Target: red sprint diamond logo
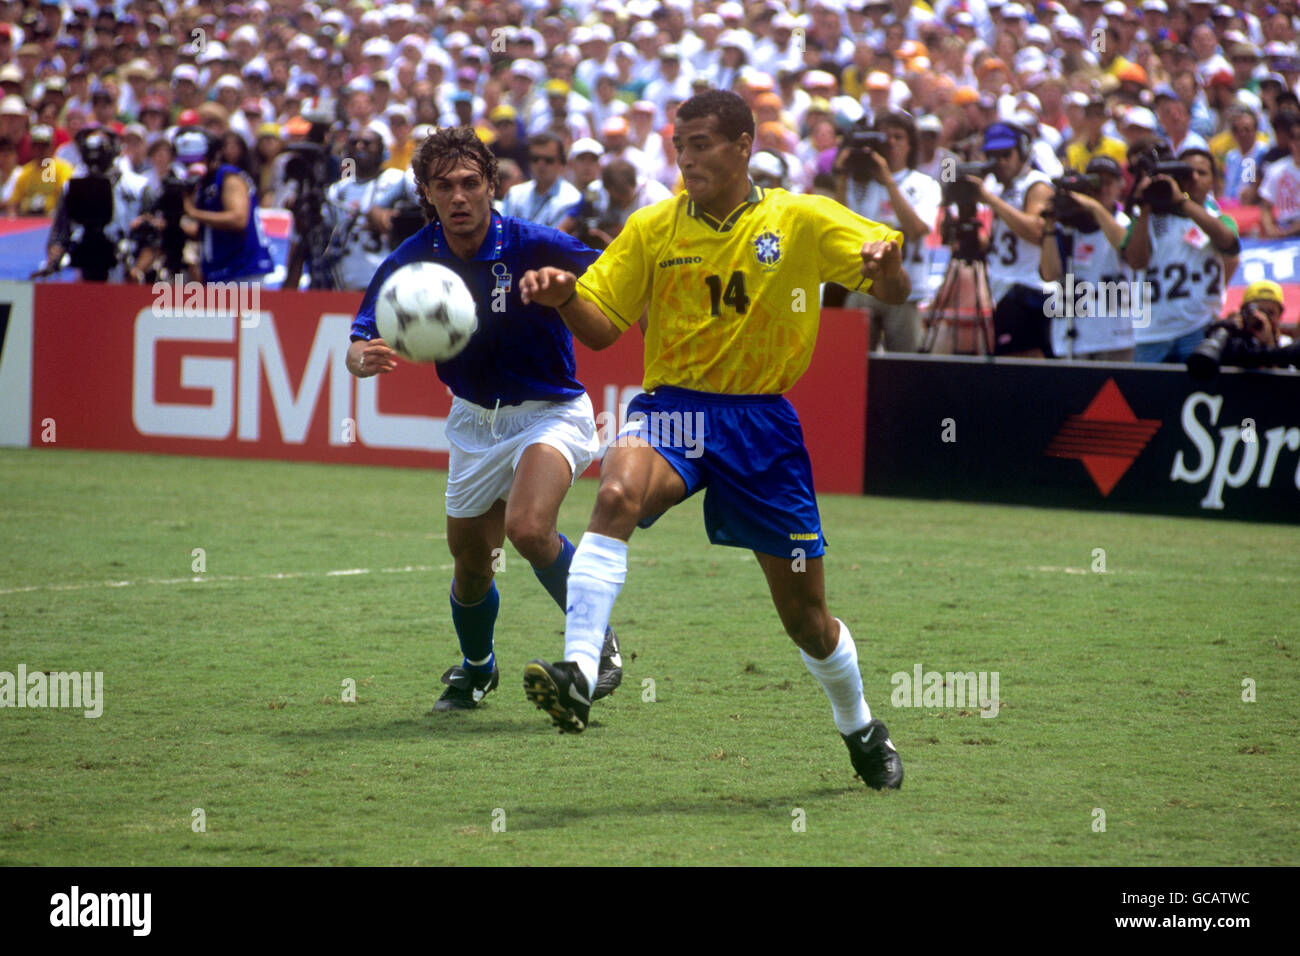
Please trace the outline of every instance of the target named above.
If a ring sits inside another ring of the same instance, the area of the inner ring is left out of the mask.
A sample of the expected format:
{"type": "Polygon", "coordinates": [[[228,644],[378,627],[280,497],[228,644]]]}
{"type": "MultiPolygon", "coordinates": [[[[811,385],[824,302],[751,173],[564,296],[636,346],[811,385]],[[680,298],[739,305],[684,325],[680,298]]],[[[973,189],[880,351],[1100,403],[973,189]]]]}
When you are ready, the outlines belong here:
{"type": "Polygon", "coordinates": [[[1109,378],[1082,414],[1069,416],[1043,454],[1048,456],[1077,459],[1081,461],[1103,497],[1107,496],[1143,450],[1162,424],[1159,420],[1137,419],[1113,379],[1109,378]]]}

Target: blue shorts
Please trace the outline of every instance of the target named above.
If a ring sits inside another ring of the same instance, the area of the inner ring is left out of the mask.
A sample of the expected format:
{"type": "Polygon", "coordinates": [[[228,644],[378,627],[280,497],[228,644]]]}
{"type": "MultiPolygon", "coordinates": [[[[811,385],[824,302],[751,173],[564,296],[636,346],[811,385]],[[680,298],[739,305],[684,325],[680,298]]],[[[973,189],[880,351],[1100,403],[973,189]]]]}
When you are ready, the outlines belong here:
{"type": "MultiPolygon", "coordinates": [[[[705,488],[704,513],[707,534],[711,543],[748,549],[784,558],[822,557],[825,547],[813,485],[811,465],[794,407],[781,395],[728,395],[705,393],[662,385],[655,392],[638,395],[628,406],[628,421],[619,434],[645,440],[678,472],[686,486],[686,498],[705,488]]],[[[659,516],[644,518],[638,526],[649,527],[659,516]]]]}

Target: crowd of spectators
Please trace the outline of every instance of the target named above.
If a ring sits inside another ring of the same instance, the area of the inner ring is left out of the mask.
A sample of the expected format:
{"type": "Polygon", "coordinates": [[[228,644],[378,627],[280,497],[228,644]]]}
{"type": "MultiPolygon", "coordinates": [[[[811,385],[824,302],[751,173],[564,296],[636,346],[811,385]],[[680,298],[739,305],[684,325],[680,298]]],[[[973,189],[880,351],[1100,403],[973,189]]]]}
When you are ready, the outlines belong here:
{"type": "MultiPolygon", "coordinates": [[[[220,161],[243,169],[258,206],[291,206],[296,194],[284,159],[285,145],[306,139],[322,116],[333,123],[324,145],[343,158],[362,140],[379,140],[378,170],[406,171],[415,147],[432,126],[471,125],[502,161],[501,208],[579,233],[597,245],[610,241],[632,210],[682,189],[671,141],[675,109],[695,91],[718,86],[741,93],[756,114],[754,181],[799,192],[821,192],[901,225],[915,251],[936,227],[937,184],[954,161],[980,158],[990,127],[1005,123],[1024,133],[1026,160],[1049,179],[1103,157],[1115,162],[1123,193],[1133,184],[1129,148],[1159,137],[1177,154],[1198,149],[1211,158],[1210,207],[1254,209],[1244,220],[1266,238],[1300,236],[1300,17],[1295,0],[1242,0],[1235,7],[1209,0],[1067,0],[1024,4],[994,0],[807,0],[706,3],[687,0],[551,0],[388,3],[273,0],[228,3],[209,0],[0,0],[0,200],[9,214],[50,216],[67,181],[84,172],[76,134],[87,127],[109,128],[119,136],[118,166],[157,190],[176,165],[176,130],[197,126],[221,144],[220,161]],[[894,144],[856,186],[845,167],[843,141],[853,128],[887,130],[897,116],[894,144]]],[[[905,308],[885,327],[889,347],[915,348],[905,308]]],[[[397,203],[404,191],[389,183],[364,198],[371,206],[397,203]]],[[[355,227],[374,231],[389,223],[366,208],[355,227]]]]}

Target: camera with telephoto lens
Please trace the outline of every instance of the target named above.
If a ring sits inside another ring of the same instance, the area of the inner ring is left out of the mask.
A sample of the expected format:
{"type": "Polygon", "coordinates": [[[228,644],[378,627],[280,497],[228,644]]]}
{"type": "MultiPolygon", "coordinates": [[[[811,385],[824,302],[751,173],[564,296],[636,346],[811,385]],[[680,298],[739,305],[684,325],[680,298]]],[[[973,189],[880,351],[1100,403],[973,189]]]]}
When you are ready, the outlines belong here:
{"type": "Polygon", "coordinates": [[[1089,233],[1095,231],[1099,226],[1097,219],[1074,198],[1074,194],[1084,194],[1097,199],[1100,188],[1100,176],[1068,171],[1053,181],[1055,192],[1049,201],[1047,214],[1062,225],[1080,232],[1089,233]]]}
{"type": "MultiPolygon", "coordinates": [[[[1135,177],[1135,184],[1145,176],[1152,178],[1161,175],[1169,175],[1181,186],[1194,172],[1188,163],[1175,159],[1171,147],[1162,142],[1156,142],[1137,153],[1130,160],[1130,165],[1135,177]]],[[[1181,204],[1182,196],[1166,181],[1151,181],[1142,196],[1137,199],[1137,204],[1148,206],[1153,213],[1171,213],[1181,204]]]]}
{"type": "Polygon", "coordinates": [[[1227,321],[1214,322],[1209,328],[1206,335],[1186,361],[1189,375],[1200,382],[1213,379],[1224,365],[1241,368],[1300,367],[1300,343],[1284,347],[1270,347],[1256,337],[1259,323],[1267,323],[1268,319],[1254,302],[1242,307],[1242,327],[1227,321]]]}
{"type": "Polygon", "coordinates": [[[847,134],[844,145],[848,152],[845,162],[845,167],[851,177],[858,182],[867,182],[874,178],[876,167],[871,157],[871,153],[883,153],[888,143],[888,135],[883,132],[869,130],[861,119],[847,134]]]}

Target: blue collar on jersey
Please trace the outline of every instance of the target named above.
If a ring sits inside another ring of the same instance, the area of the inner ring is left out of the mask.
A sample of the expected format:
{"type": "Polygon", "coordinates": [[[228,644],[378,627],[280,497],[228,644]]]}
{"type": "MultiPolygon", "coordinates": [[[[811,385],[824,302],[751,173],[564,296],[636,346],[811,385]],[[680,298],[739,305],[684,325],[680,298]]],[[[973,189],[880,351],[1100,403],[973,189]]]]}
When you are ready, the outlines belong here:
{"type": "MultiPolygon", "coordinates": [[[[504,224],[502,215],[493,210],[489,227],[483,243],[472,259],[496,261],[501,258],[504,245],[504,224]]],[[[433,251],[435,256],[444,257],[442,223],[436,220],[433,224],[433,251]]],[[[455,255],[447,248],[445,255],[455,255]]]]}
{"type": "Polygon", "coordinates": [[[719,232],[726,232],[731,229],[747,209],[761,201],[767,191],[751,182],[751,189],[744,202],[734,210],[723,220],[718,219],[697,206],[693,200],[688,201],[687,210],[688,215],[698,219],[719,232]]]}

